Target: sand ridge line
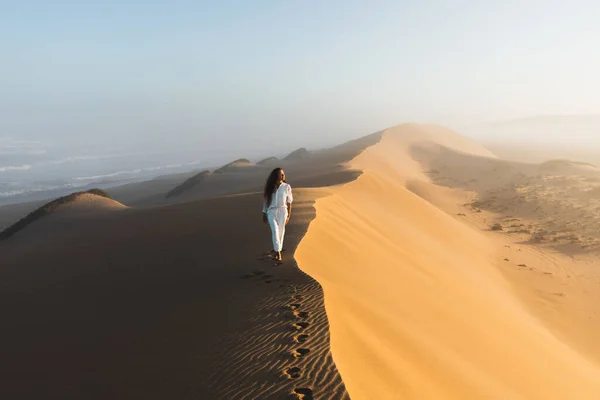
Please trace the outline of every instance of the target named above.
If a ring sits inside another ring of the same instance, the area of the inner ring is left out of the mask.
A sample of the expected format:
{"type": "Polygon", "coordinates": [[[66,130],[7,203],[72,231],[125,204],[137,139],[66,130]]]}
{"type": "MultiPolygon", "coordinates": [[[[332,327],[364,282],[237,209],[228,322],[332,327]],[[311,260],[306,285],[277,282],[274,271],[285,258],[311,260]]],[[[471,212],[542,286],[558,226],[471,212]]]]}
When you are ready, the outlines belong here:
{"type": "Polygon", "coordinates": [[[269,256],[269,252],[262,253],[245,266],[246,272],[239,276],[239,282],[260,289],[270,287],[267,282],[272,282],[274,293],[265,297],[255,306],[249,321],[252,325],[243,332],[236,333],[224,338],[217,348],[228,349],[226,355],[216,355],[216,365],[220,364],[218,360],[229,359],[233,363],[222,367],[206,380],[212,383],[209,392],[216,398],[239,398],[256,399],[260,398],[319,399],[348,399],[347,394],[331,357],[329,346],[328,324],[323,305],[322,289],[315,281],[298,269],[294,257],[295,247],[304,233],[298,226],[306,226],[315,214],[311,202],[303,201],[303,189],[295,192],[297,199],[294,209],[294,217],[288,225],[283,263],[275,263],[269,256]],[[231,371],[235,371],[236,380],[231,380],[231,371]]]}
{"type": "MultiPolygon", "coordinates": [[[[490,188],[502,181],[501,170],[490,170],[487,178],[474,183],[451,176],[454,185],[458,182],[465,187],[443,187],[432,184],[426,172],[428,158],[452,159],[452,165],[461,165],[460,160],[492,165],[498,161],[479,146],[449,131],[427,126],[407,125],[384,131],[382,141],[355,158],[351,164],[364,172],[358,179],[335,189],[333,195],[316,201],[318,214],[296,252],[300,267],[323,284],[332,336],[332,353],[349,393],[353,399],[454,399],[495,397],[508,398],[526,397],[551,399],[574,398],[595,400],[600,393],[600,369],[585,353],[573,351],[576,336],[560,336],[537,319],[545,307],[559,317],[555,324],[568,322],[570,296],[559,296],[557,289],[548,297],[533,292],[528,305],[539,310],[534,314],[514,292],[513,283],[502,271],[508,266],[522,275],[530,270],[517,265],[537,266],[535,260],[520,256],[498,254],[499,243],[492,232],[483,232],[464,223],[457,215],[469,216],[461,206],[472,184],[490,188]]],[[[546,269],[534,279],[539,282],[558,280],[554,271],[546,269]]],[[[472,213],[490,226],[489,215],[479,208],[472,213]]],[[[483,167],[465,166],[464,171],[480,171],[483,167]]]]}

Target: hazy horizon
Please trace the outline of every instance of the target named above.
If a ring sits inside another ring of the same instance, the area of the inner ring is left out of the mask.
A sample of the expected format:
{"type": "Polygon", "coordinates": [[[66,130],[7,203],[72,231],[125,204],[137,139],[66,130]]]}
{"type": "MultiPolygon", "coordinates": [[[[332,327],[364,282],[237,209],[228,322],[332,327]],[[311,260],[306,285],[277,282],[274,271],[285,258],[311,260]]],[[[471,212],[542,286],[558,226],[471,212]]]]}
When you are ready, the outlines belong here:
{"type": "MultiPolygon", "coordinates": [[[[176,5],[128,1],[95,3],[63,1],[49,3],[29,0],[0,4],[0,49],[3,55],[0,71],[0,137],[62,144],[111,145],[149,149],[184,146],[257,150],[284,141],[286,148],[330,145],[404,122],[434,122],[454,127],[541,115],[598,114],[600,56],[593,50],[600,36],[600,5],[590,1],[527,3],[512,1],[497,3],[432,1],[415,4],[385,2],[375,5],[362,1],[305,2],[298,4],[264,1],[252,4],[244,2],[180,2],[176,5]]],[[[594,140],[593,135],[582,133],[577,140],[594,140]]]]}
{"type": "Polygon", "coordinates": [[[593,50],[600,37],[600,5],[590,1],[529,3],[510,1],[498,3],[431,1],[418,3],[343,1],[290,3],[270,1],[249,2],[180,2],[176,4],[111,0],[100,3],[60,1],[50,3],[28,0],[10,3],[0,1],[0,88],[0,193],[10,193],[26,179],[36,188],[40,181],[60,181],[148,169],[153,170],[174,165],[215,165],[234,157],[254,158],[281,155],[300,147],[318,149],[335,145],[405,122],[438,123],[484,143],[531,143],[547,146],[600,147],[600,79],[600,55],[593,50]],[[121,154],[136,154],[127,161],[121,154]]]}

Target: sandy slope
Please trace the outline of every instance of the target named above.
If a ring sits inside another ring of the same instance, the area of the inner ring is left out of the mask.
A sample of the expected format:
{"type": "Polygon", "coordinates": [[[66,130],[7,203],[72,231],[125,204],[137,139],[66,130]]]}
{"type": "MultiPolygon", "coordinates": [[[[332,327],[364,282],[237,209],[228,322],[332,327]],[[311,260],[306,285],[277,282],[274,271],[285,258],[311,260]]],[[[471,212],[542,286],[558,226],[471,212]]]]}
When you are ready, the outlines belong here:
{"type": "Polygon", "coordinates": [[[345,389],[330,356],[328,326],[323,307],[321,289],[315,281],[298,270],[290,256],[314,214],[313,199],[320,194],[312,189],[296,189],[296,212],[288,233],[286,263],[278,267],[264,260],[262,253],[269,245],[269,233],[260,220],[260,194],[252,194],[207,200],[166,207],[78,217],[76,223],[64,225],[43,240],[31,240],[40,226],[31,226],[5,243],[0,243],[0,311],[2,315],[0,374],[0,397],[14,399],[49,398],[74,399],[170,399],[297,399],[303,393],[311,393],[317,399],[344,398],[345,389]]]}
{"type": "Polygon", "coordinates": [[[12,241],[17,240],[21,242],[27,242],[31,247],[35,248],[37,242],[42,241],[46,241],[58,232],[70,230],[72,226],[77,227],[87,222],[81,218],[95,215],[100,218],[110,212],[127,210],[129,208],[114,200],[98,195],[87,193],[77,194],[75,198],[68,201],[63,204],[59,204],[32,221],[28,221],[29,216],[27,213],[26,225],[14,233],[8,240],[12,241]]]}
{"type": "Polygon", "coordinates": [[[298,269],[292,256],[314,215],[313,201],[327,193],[323,187],[348,182],[359,174],[337,164],[349,160],[379,138],[375,135],[316,155],[306,164],[297,163],[286,171],[295,193],[294,213],[287,231],[283,266],[266,259],[263,252],[270,248],[270,234],[260,217],[262,198],[259,191],[270,168],[247,167],[245,181],[235,172],[223,172],[203,189],[188,194],[187,200],[169,204],[163,191],[157,206],[127,209],[123,212],[112,212],[116,203],[81,201],[31,224],[6,241],[0,241],[0,313],[4,321],[0,334],[0,398],[15,399],[49,398],[72,399],[347,399],[346,389],[330,356],[329,327],[323,304],[323,291],[316,281],[298,269]],[[239,194],[206,198],[226,191],[239,194]]]}
{"type": "Polygon", "coordinates": [[[365,171],[357,180],[334,190],[334,195],[316,201],[317,216],[295,254],[300,267],[320,282],[324,289],[326,307],[330,322],[332,354],[352,399],[597,399],[600,395],[600,370],[591,332],[597,332],[596,305],[579,308],[584,304],[598,299],[596,293],[576,294],[597,288],[598,275],[571,265],[571,274],[579,276],[575,282],[563,269],[568,267],[558,255],[549,266],[549,257],[540,248],[524,245],[517,237],[485,232],[497,214],[462,206],[466,201],[515,177],[514,164],[508,167],[509,174],[483,148],[441,128],[415,125],[404,125],[383,132],[383,140],[353,160],[352,166],[365,171]],[[436,172],[447,183],[443,189],[430,183],[425,164],[427,159],[452,165],[452,159],[469,159],[470,166],[436,172]],[[464,174],[492,163],[498,176],[489,173],[479,185],[464,174]],[[575,292],[573,296],[555,295],[551,291],[556,285],[575,292]],[[449,153],[439,145],[453,149],[449,153]],[[469,191],[462,184],[471,184],[469,191]]]}
{"type": "MultiPolygon", "coordinates": [[[[595,399],[600,397],[600,242],[594,223],[600,216],[598,171],[592,167],[557,163],[542,166],[499,159],[478,144],[439,126],[403,125],[283,165],[295,190],[294,216],[288,228],[284,266],[275,266],[262,255],[269,246],[269,232],[260,221],[260,188],[271,167],[254,166],[212,175],[174,199],[164,196],[191,175],[172,177],[116,189],[110,193],[125,205],[128,198],[141,207],[113,213],[122,206],[82,201],[34,224],[0,246],[0,312],[4,322],[0,334],[0,398],[122,399],[348,399],[548,399],[595,399]],[[307,274],[297,269],[292,254],[307,274]]],[[[22,212],[28,206],[5,208],[22,212]]],[[[14,216],[2,216],[1,221],[15,220],[14,216]]]]}

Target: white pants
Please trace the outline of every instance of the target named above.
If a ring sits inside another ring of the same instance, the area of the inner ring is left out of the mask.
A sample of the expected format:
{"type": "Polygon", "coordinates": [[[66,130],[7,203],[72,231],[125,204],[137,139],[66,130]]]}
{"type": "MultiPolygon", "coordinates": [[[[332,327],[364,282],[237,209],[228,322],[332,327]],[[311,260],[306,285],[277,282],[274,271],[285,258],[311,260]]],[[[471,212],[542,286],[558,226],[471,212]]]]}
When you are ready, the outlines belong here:
{"type": "Polygon", "coordinates": [[[285,224],[288,214],[287,207],[279,207],[277,208],[272,208],[268,209],[267,213],[267,217],[272,234],[273,250],[277,252],[281,251],[283,247],[284,236],[285,232],[285,224]]]}

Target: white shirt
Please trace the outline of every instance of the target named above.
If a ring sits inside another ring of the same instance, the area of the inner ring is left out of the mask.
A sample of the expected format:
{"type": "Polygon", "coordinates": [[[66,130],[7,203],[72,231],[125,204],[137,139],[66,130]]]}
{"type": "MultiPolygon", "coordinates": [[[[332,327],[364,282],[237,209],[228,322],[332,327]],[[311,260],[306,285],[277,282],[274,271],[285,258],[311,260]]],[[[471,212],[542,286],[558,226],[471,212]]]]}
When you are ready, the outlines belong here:
{"type": "Polygon", "coordinates": [[[282,208],[286,208],[288,203],[292,203],[293,199],[292,190],[290,185],[284,182],[283,182],[274,193],[269,207],[266,206],[266,200],[264,203],[263,208],[263,212],[267,213],[266,212],[271,209],[282,208]]]}

